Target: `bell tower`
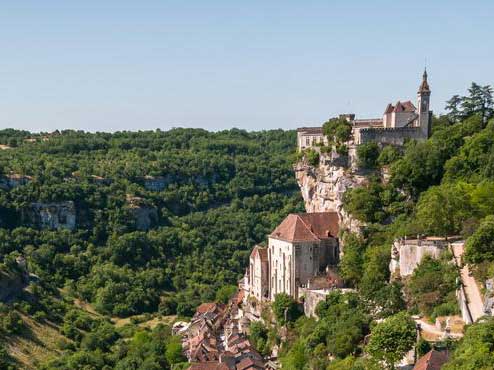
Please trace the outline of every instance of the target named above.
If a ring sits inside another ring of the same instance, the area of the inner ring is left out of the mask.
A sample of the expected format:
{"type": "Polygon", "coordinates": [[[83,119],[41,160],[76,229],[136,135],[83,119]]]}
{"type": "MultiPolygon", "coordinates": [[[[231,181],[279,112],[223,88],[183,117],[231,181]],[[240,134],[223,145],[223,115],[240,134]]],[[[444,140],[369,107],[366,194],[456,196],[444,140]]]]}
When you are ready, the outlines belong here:
{"type": "Polygon", "coordinates": [[[432,120],[432,113],[430,110],[430,97],[431,93],[427,78],[428,77],[426,69],[424,71],[422,81],[417,95],[418,115],[418,125],[421,129],[421,130],[426,139],[430,136],[432,120]]]}

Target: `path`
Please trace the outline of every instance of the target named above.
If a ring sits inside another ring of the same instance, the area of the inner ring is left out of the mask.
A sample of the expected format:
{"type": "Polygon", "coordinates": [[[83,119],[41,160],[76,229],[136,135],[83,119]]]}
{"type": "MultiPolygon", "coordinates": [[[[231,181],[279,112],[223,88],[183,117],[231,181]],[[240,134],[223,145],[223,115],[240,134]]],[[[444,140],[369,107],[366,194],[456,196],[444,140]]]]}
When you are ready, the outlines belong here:
{"type": "Polygon", "coordinates": [[[462,282],[467,300],[467,304],[471,315],[474,322],[484,315],[483,306],[483,302],[481,294],[477,284],[474,279],[471,275],[467,264],[462,266],[462,258],[464,251],[464,242],[462,241],[451,243],[452,250],[454,257],[456,265],[460,268],[460,272],[461,282],[462,282]]]}
{"type": "MultiPolygon", "coordinates": [[[[429,339],[438,341],[446,337],[446,332],[438,329],[436,326],[429,323],[421,319],[414,319],[415,322],[420,325],[422,331],[429,339]]],[[[450,331],[447,335],[451,338],[459,338],[463,337],[463,333],[451,332],[450,331]]]]}

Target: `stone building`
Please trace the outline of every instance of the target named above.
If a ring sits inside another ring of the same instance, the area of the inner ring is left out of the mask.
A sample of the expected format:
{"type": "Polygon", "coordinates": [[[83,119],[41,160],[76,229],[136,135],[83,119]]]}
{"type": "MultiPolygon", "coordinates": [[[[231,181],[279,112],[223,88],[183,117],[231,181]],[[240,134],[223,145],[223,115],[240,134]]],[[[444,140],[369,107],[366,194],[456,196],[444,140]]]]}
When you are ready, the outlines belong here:
{"type": "MultiPolygon", "coordinates": [[[[353,144],[357,145],[372,142],[376,142],[383,145],[403,145],[407,139],[424,140],[430,136],[432,117],[432,111],[430,111],[430,99],[431,91],[428,82],[428,76],[426,71],[424,71],[417,95],[417,108],[410,100],[404,101],[398,101],[394,104],[388,104],[384,111],[382,118],[360,119],[355,119],[355,114],[347,114],[343,115],[352,125],[353,144]]],[[[322,127],[304,127],[297,130],[297,142],[299,151],[322,144],[327,145],[327,139],[323,136],[322,127]]]]}
{"type": "Polygon", "coordinates": [[[269,278],[268,273],[269,269],[268,252],[266,248],[256,245],[253,250],[250,256],[249,273],[249,281],[253,282],[249,285],[249,294],[255,298],[260,301],[269,298],[269,288],[268,290],[269,278]]]}
{"type": "Polygon", "coordinates": [[[270,297],[272,301],[277,293],[286,293],[297,299],[299,287],[306,284],[313,277],[323,272],[328,265],[333,265],[337,263],[339,254],[338,245],[338,227],[339,221],[337,212],[325,212],[323,213],[311,213],[291,214],[269,235],[268,244],[269,273],[270,277],[269,285],[270,297]]]}
{"type": "Polygon", "coordinates": [[[313,278],[326,273],[328,266],[336,265],[339,257],[339,245],[338,241],[339,223],[338,214],[334,212],[323,212],[319,213],[310,213],[290,214],[283,221],[268,237],[268,248],[255,246],[250,257],[250,265],[247,273],[241,284],[248,297],[252,297],[259,301],[268,300],[273,300],[276,294],[285,293],[297,299],[299,298],[299,288],[307,286],[313,278]]]}

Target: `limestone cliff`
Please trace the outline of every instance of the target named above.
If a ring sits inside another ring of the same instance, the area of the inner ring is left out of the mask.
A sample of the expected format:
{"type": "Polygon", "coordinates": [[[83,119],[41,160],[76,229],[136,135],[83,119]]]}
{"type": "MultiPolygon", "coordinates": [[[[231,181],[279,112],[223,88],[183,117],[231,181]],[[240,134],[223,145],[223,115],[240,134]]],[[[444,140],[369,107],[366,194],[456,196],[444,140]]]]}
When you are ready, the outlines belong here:
{"type": "Polygon", "coordinates": [[[339,156],[335,153],[330,154],[321,154],[319,166],[312,166],[304,161],[298,162],[295,166],[295,175],[302,194],[307,212],[317,212],[334,211],[338,212],[340,219],[340,228],[349,230],[353,232],[359,232],[363,224],[350,216],[343,208],[343,196],[347,189],[364,185],[367,181],[364,176],[359,175],[352,164],[352,157],[343,157],[339,156]]]}
{"type": "Polygon", "coordinates": [[[32,203],[31,208],[27,210],[28,218],[34,226],[44,229],[65,229],[74,230],[76,226],[76,209],[73,201],[65,201],[63,202],[58,202],[48,203],[38,202],[32,203]]]}

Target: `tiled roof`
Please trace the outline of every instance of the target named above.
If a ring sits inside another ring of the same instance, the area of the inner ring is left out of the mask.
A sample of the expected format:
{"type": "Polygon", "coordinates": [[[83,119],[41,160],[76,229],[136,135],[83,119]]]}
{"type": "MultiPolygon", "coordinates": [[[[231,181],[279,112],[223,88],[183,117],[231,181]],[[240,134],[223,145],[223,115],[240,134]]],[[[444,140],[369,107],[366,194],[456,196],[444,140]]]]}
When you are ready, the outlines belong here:
{"type": "Polygon", "coordinates": [[[415,112],[416,108],[413,103],[409,100],[404,102],[399,101],[393,106],[392,104],[388,104],[388,105],[385,110],[384,114],[392,113],[393,112],[397,113],[406,112],[415,112]]]}
{"type": "Polygon", "coordinates": [[[446,363],[448,359],[448,355],[446,352],[442,352],[434,350],[431,350],[417,361],[413,369],[414,370],[437,370],[441,369],[442,365],[446,363]]]}
{"type": "Polygon", "coordinates": [[[318,134],[322,135],[323,133],[323,129],[320,125],[320,127],[302,127],[297,129],[297,132],[300,132],[310,134],[318,134]]]}
{"type": "Polygon", "coordinates": [[[264,368],[264,364],[262,362],[253,360],[252,359],[247,357],[248,358],[245,358],[236,365],[236,369],[239,370],[243,370],[260,368],[264,368]]]}
{"type": "Polygon", "coordinates": [[[228,366],[224,363],[220,363],[216,361],[213,361],[209,362],[204,362],[192,364],[188,369],[189,370],[229,370],[228,366]]]}
{"type": "Polygon", "coordinates": [[[268,260],[268,257],[267,248],[257,245],[256,245],[251,253],[250,257],[255,258],[258,254],[259,256],[259,257],[263,262],[268,260]]]}
{"type": "Polygon", "coordinates": [[[222,306],[216,303],[212,302],[213,303],[204,303],[197,307],[196,312],[196,313],[203,314],[209,312],[213,312],[217,309],[222,310],[223,308],[222,306]]]}
{"type": "Polygon", "coordinates": [[[309,213],[291,214],[286,217],[283,221],[270,235],[270,237],[284,240],[292,242],[295,241],[317,241],[331,237],[337,237],[339,230],[339,220],[336,212],[323,212],[319,213],[309,213]]]}

